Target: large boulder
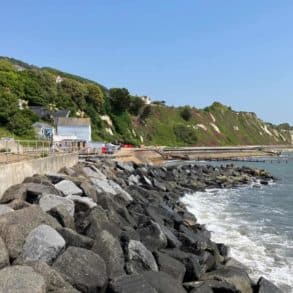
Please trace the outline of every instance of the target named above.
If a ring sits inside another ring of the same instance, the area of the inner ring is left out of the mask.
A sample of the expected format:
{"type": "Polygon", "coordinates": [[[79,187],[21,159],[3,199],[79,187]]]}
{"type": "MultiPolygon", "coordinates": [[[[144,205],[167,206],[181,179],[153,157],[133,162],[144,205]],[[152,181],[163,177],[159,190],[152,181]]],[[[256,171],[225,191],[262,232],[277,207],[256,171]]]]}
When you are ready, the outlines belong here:
{"type": "Polygon", "coordinates": [[[61,293],[61,292],[66,293],[76,293],[80,292],[78,291],[72,287],[69,283],[64,280],[60,273],[55,270],[46,263],[41,261],[36,261],[32,262],[28,262],[28,265],[32,267],[36,273],[42,275],[45,281],[47,289],[48,292],[61,293]]]}
{"type": "Polygon", "coordinates": [[[213,293],[214,291],[208,286],[204,284],[203,284],[198,287],[191,290],[190,293],[213,293]]]}
{"type": "Polygon", "coordinates": [[[5,243],[9,253],[10,258],[14,259],[18,257],[22,251],[25,240],[31,231],[37,227],[42,224],[46,224],[54,228],[61,228],[60,224],[52,217],[48,214],[42,211],[40,207],[35,205],[30,206],[30,207],[15,211],[12,213],[8,213],[0,216],[0,235],[3,239],[5,243]]]}
{"type": "Polygon", "coordinates": [[[47,212],[59,222],[61,226],[66,227],[73,229],[75,229],[75,227],[74,218],[70,215],[68,211],[64,206],[65,205],[61,205],[54,207],[47,212]]]}
{"type": "Polygon", "coordinates": [[[32,267],[26,266],[10,266],[12,267],[7,267],[1,270],[0,271],[0,288],[1,292],[10,293],[21,293],[25,292],[36,293],[46,293],[46,284],[44,278],[39,274],[34,271],[32,267]]]}
{"type": "Polygon", "coordinates": [[[69,283],[82,292],[104,292],[107,284],[107,280],[106,265],[103,259],[99,256],[93,252],[82,248],[73,247],[69,247],[64,253],[57,258],[53,265],[53,268],[60,272],[60,273],[69,283]]]}
{"type": "Polygon", "coordinates": [[[69,246],[73,246],[82,248],[91,249],[94,243],[94,240],[86,236],[79,234],[73,230],[68,228],[63,228],[63,227],[59,229],[57,229],[57,230],[60,235],[64,238],[67,247],[69,246]]]}
{"type": "Polygon", "coordinates": [[[158,291],[147,282],[145,278],[141,275],[129,275],[125,276],[121,276],[112,280],[109,285],[110,292],[115,293],[132,293],[136,292],[143,293],[158,293],[158,291]]]}
{"type": "Polygon", "coordinates": [[[65,198],[75,202],[76,209],[77,211],[82,210],[92,209],[93,208],[97,206],[97,205],[93,200],[93,199],[87,197],[83,197],[78,195],[69,195],[65,198]]]}
{"type": "Polygon", "coordinates": [[[163,272],[159,272],[147,271],[149,272],[145,272],[142,274],[146,281],[160,293],[186,293],[186,291],[178,281],[177,281],[169,275],[163,272]]]}
{"type": "Polygon", "coordinates": [[[197,256],[193,254],[184,252],[178,249],[163,249],[162,252],[176,259],[185,265],[186,272],[184,278],[185,282],[197,280],[201,277],[202,273],[202,270],[198,256],[197,256]]]}
{"type": "Polygon", "coordinates": [[[104,230],[99,234],[97,235],[96,240],[92,248],[92,250],[103,258],[107,266],[107,271],[110,278],[114,278],[119,276],[125,274],[124,269],[124,255],[119,241],[115,238],[108,231],[104,230]]]}
{"type": "Polygon", "coordinates": [[[69,180],[63,180],[56,184],[55,183],[55,187],[59,190],[65,195],[82,195],[83,191],[77,186],[76,185],[76,184],[69,180]]]}
{"type": "Polygon", "coordinates": [[[167,243],[167,238],[163,231],[158,223],[151,221],[149,221],[139,228],[138,231],[140,235],[141,240],[146,247],[151,251],[153,251],[161,249],[166,247],[168,242],[167,243]]]}
{"type": "Polygon", "coordinates": [[[130,240],[128,244],[128,261],[126,265],[127,272],[130,274],[139,274],[145,271],[158,271],[158,267],[154,257],[152,254],[140,241],[130,240]]]}
{"type": "Polygon", "coordinates": [[[7,203],[16,199],[26,200],[27,201],[31,203],[34,203],[38,201],[39,197],[44,194],[52,194],[61,195],[61,193],[51,184],[29,183],[23,183],[21,184],[15,185],[7,189],[0,199],[0,203],[7,203]]]}
{"type": "Polygon", "coordinates": [[[55,259],[65,246],[65,241],[59,233],[54,229],[47,225],[42,224],[30,232],[24,243],[22,257],[24,261],[36,261],[38,260],[50,263],[55,259]]]}
{"type": "Polygon", "coordinates": [[[46,212],[55,207],[60,205],[64,206],[71,216],[74,216],[74,201],[68,198],[63,197],[54,195],[55,194],[44,194],[41,198],[39,202],[39,204],[42,210],[46,212]]]}
{"type": "Polygon", "coordinates": [[[208,273],[203,276],[202,275],[202,280],[211,280],[224,281],[228,283],[233,285],[238,290],[242,293],[252,293],[252,284],[250,279],[248,275],[245,271],[238,268],[232,267],[224,267],[208,273]]]}
{"type": "Polygon", "coordinates": [[[271,282],[266,279],[262,277],[258,280],[257,287],[256,293],[282,293],[282,291],[271,282]]]}
{"type": "Polygon", "coordinates": [[[179,261],[171,257],[166,254],[158,252],[156,252],[155,255],[159,268],[159,270],[164,272],[168,274],[176,280],[181,283],[183,282],[183,279],[186,271],[185,266],[184,264],[183,264],[179,261]]]}
{"type": "Polygon", "coordinates": [[[6,266],[9,265],[9,257],[7,249],[5,244],[2,238],[0,236],[0,269],[1,269],[6,266]]]}
{"type": "Polygon", "coordinates": [[[0,215],[6,214],[7,213],[15,211],[14,210],[8,206],[6,205],[1,205],[0,203],[0,215]]]}

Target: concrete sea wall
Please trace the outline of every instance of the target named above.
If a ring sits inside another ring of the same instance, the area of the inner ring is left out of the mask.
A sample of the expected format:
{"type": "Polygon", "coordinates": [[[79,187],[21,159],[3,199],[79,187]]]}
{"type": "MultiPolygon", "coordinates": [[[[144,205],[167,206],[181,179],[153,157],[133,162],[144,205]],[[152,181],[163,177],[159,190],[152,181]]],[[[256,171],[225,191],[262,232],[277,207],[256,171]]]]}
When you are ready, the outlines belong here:
{"type": "Polygon", "coordinates": [[[32,176],[35,174],[43,174],[51,172],[58,172],[61,168],[66,167],[71,167],[78,163],[78,154],[59,154],[61,155],[52,156],[30,160],[13,163],[0,166],[0,198],[1,198],[6,189],[13,185],[21,183],[26,177],[32,176]]]}

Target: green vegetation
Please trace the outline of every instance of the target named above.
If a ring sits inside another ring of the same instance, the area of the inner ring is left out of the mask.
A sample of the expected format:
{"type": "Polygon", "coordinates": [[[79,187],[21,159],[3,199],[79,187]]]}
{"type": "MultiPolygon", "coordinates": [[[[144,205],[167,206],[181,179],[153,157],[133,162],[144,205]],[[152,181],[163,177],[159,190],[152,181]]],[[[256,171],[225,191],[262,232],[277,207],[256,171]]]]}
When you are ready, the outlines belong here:
{"type": "MultiPolygon", "coordinates": [[[[178,146],[199,145],[287,144],[291,143],[291,126],[285,123],[277,126],[260,121],[254,113],[236,112],[229,107],[216,102],[202,110],[188,106],[180,107],[171,107],[166,105],[165,101],[155,101],[147,106],[140,96],[132,96],[126,88],[114,88],[108,89],[102,85],[88,79],[47,67],[39,68],[14,59],[0,57],[0,137],[9,136],[29,139],[34,137],[34,132],[31,125],[40,119],[28,107],[33,106],[43,106],[51,112],[60,109],[70,110],[73,117],[83,115],[91,118],[93,139],[137,144],[178,146]]],[[[44,118],[47,122],[52,123],[49,118],[44,118]]]]}

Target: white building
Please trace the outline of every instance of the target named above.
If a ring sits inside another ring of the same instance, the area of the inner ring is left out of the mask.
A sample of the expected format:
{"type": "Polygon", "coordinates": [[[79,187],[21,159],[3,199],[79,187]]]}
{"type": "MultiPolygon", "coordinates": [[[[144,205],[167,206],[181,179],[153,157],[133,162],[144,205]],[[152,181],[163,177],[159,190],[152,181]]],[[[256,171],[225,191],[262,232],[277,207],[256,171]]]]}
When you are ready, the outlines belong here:
{"type": "Polygon", "coordinates": [[[78,140],[91,141],[91,123],[90,118],[71,118],[59,117],[56,122],[57,134],[58,136],[71,137],[76,137],[78,140]]]}

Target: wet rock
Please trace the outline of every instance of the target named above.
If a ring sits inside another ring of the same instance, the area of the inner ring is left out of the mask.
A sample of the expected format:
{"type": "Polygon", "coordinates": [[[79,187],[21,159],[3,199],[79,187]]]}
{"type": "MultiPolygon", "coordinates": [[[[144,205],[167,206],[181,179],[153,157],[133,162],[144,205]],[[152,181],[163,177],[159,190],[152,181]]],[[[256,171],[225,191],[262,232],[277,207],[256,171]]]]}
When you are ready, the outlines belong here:
{"type": "Polygon", "coordinates": [[[182,244],[170,229],[169,229],[165,226],[161,226],[162,231],[165,235],[167,239],[167,248],[177,248],[181,247],[182,244]]]}
{"type": "Polygon", "coordinates": [[[228,258],[225,263],[225,266],[230,267],[235,267],[245,271],[248,273],[252,272],[251,271],[250,268],[233,258],[228,258]]]}
{"type": "Polygon", "coordinates": [[[183,279],[186,271],[185,266],[184,264],[183,264],[179,261],[171,257],[166,254],[158,252],[156,252],[155,255],[159,268],[159,270],[164,272],[168,274],[176,280],[181,283],[183,282],[183,279]]]}
{"type": "Polygon", "coordinates": [[[160,293],[150,285],[142,275],[129,275],[127,276],[123,276],[116,278],[110,282],[109,286],[110,292],[115,293],[132,293],[136,292],[143,293],[160,293]]]}
{"type": "Polygon", "coordinates": [[[91,292],[104,292],[107,285],[107,280],[106,265],[102,258],[93,252],[82,248],[73,247],[69,247],[64,253],[57,258],[52,267],[57,270],[63,277],[67,281],[76,288],[82,292],[90,293],[91,292]]]}
{"type": "Polygon", "coordinates": [[[38,293],[46,293],[46,284],[44,278],[39,274],[34,271],[33,268],[26,266],[10,266],[12,267],[7,267],[1,270],[0,271],[0,287],[2,292],[9,293],[19,293],[23,292],[38,293]]]}
{"type": "Polygon", "coordinates": [[[9,252],[9,256],[14,259],[22,252],[22,248],[24,244],[26,238],[32,230],[42,224],[46,224],[54,228],[59,228],[60,224],[52,217],[46,213],[41,210],[39,206],[34,205],[30,206],[30,207],[15,211],[12,213],[8,213],[0,216],[0,235],[3,239],[9,252]]]}
{"type": "Polygon", "coordinates": [[[25,261],[36,261],[38,260],[50,263],[55,259],[65,246],[65,241],[59,233],[54,229],[47,225],[41,225],[36,228],[32,230],[26,239],[23,248],[22,259],[25,261]]]}
{"type": "Polygon", "coordinates": [[[152,254],[141,242],[133,240],[130,240],[128,244],[128,253],[127,258],[128,260],[126,266],[127,272],[130,274],[139,274],[145,271],[149,271],[150,270],[154,271],[158,271],[158,267],[156,262],[152,254]]]}
{"type": "Polygon", "coordinates": [[[107,269],[108,274],[110,278],[114,278],[119,276],[125,274],[124,269],[124,255],[119,241],[115,238],[107,231],[103,230],[100,234],[97,235],[96,240],[91,250],[96,253],[102,257],[106,263],[107,269]]]}
{"type": "Polygon", "coordinates": [[[186,253],[178,249],[163,249],[162,252],[176,259],[181,262],[185,265],[186,272],[184,278],[185,282],[197,280],[201,277],[202,273],[202,268],[201,270],[200,262],[198,257],[190,253],[186,253]]]}
{"type": "Polygon", "coordinates": [[[76,293],[80,292],[78,291],[72,287],[69,283],[64,280],[60,274],[46,263],[44,262],[38,261],[34,261],[36,262],[28,262],[28,265],[32,267],[36,273],[42,275],[45,281],[47,289],[47,292],[62,293],[60,292],[67,293],[76,293]]]}
{"type": "Polygon", "coordinates": [[[7,249],[5,244],[2,238],[0,236],[0,270],[4,267],[9,265],[9,257],[7,249]]]}
{"type": "Polygon", "coordinates": [[[70,215],[68,211],[63,204],[58,206],[54,207],[48,211],[48,215],[49,214],[56,219],[61,226],[66,227],[71,229],[75,229],[75,227],[74,218],[70,215]]]}
{"type": "Polygon", "coordinates": [[[144,226],[139,228],[138,230],[141,240],[146,247],[150,250],[153,251],[158,250],[167,246],[167,238],[163,231],[162,230],[159,224],[152,221],[147,222],[149,223],[144,224],[144,226]]]}
{"type": "Polygon", "coordinates": [[[54,195],[55,194],[44,194],[41,198],[39,202],[39,204],[42,210],[46,212],[57,206],[62,205],[68,211],[71,216],[74,216],[74,201],[68,198],[63,197],[54,195]]]}
{"type": "Polygon", "coordinates": [[[143,276],[151,286],[155,288],[158,292],[163,293],[186,293],[186,290],[182,287],[181,283],[178,282],[173,278],[167,274],[163,272],[156,272],[148,271],[150,272],[145,272],[142,274],[143,276]]]}
{"type": "Polygon", "coordinates": [[[256,292],[259,293],[282,293],[282,291],[271,282],[266,279],[262,277],[258,280],[256,292]]]}
{"type": "Polygon", "coordinates": [[[223,268],[216,270],[206,274],[201,278],[204,280],[213,280],[224,281],[235,286],[236,289],[243,293],[252,293],[252,286],[251,281],[247,273],[244,271],[240,269],[232,267],[223,267],[223,268]]]}
{"type": "MultiPolygon", "coordinates": [[[[213,292],[233,293],[240,293],[240,291],[236,289],[233,285],[227,282],[218,280],[208,280],[206,281],[198,281],[186,283],[183,284],[185,288],[189,289],[192,292],[199,292],[201,293],[202,291],[195,291],[198,290],[202,289],[204,293],[206,293],[207,287],[213,292]]],[[[210,291],[207,291],[207,293],[210,293],[210,291]]]]}
{"type": "Polygon", "coordinates": [[[56,184],[55,185],[56,189],[60,190],[64,195],[82,195],[82,190],[71,181],[67,180],[63,180],[56,184]]]}
{"type": "Polygon", "coordinates": [[[65,240],[66,244],[67,247],[71,246],[83,248],[87,249],[91,249],[94,243],[94,240],[90,238],[83,235],[79,234],[73,230],[68,228],[61,228],[57,229],[57,231],[63,238],[65,240]]]}

